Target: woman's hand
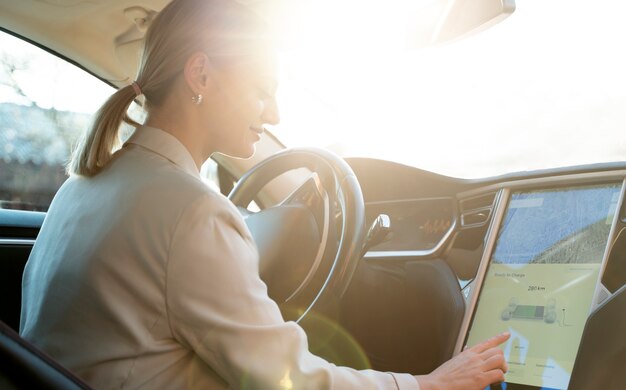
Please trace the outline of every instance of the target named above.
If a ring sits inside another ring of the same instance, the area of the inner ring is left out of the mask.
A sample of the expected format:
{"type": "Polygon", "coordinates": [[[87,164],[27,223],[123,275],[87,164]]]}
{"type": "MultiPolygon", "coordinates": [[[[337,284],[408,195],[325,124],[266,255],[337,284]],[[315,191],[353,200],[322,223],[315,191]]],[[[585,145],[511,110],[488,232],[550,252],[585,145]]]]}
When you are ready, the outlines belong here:
{"type": "Polygon", "coordinates": [[[433,371],[428,375],[416,376],[422,390],[437,390],[441,389],[452,390],[470,390],[474,389],[481,390],[491,384],[504,381],[504,375],[508,369],[502,350],[497,347],[510,337],[509,333],[505,332],[465,350],[433,371]]]}

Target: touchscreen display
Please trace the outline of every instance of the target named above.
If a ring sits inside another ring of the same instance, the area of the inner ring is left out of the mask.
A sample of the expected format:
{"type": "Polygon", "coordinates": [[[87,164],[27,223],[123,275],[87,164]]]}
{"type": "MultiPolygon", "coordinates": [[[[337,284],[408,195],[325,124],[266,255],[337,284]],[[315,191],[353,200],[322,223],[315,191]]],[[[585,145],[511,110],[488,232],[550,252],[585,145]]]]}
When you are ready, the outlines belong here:
{"type": "Polygon", "coordinates": [[[529,388],[567,389],[585,323],[592,305],[592,300],[621,188],[621,184],[610,184],[512,193],[485,276],[465,345],[472,345],[504,331],[510,331],[511,337],[502,347],[509,366],[505,388],[529,388]]]}

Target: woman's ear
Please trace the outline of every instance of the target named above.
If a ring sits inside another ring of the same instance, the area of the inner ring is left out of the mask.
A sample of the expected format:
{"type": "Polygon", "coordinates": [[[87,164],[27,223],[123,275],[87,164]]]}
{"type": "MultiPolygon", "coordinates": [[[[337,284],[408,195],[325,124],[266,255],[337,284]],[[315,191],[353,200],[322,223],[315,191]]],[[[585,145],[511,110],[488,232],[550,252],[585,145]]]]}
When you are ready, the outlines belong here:
{"type": "Polygon", "coordinates": [[[191,90],[192,95],[205,94],[213,83],[208,56],[205,53],[197,52],[190,56],[185,65],[184,70],[184,77],[187,84],[191,90]]]}

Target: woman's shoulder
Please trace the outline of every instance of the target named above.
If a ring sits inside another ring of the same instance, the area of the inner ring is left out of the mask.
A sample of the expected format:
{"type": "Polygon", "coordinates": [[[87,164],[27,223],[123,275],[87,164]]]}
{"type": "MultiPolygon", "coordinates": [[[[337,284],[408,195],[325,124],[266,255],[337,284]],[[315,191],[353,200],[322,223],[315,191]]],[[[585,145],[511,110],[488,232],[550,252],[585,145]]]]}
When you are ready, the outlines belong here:
{"type": "Polygon", "coordinates": [[[215,197],[219,202],[219,193],[200,177],[197,172],[191,172],[170,161],[166,157],[153,153],[146,152],[139,147],[134,150],[129,150],[116,161],[106,170],[102,172],[103,180],[111,185],[122,183],[129,190],[135,190],[171,203],[187,203],[198,197],[205,196],[215,197]]]}
{"type": "Polygon", "coordinates": [[[187,208],[187,206],[198,202],[207,205],[211,205],[210,209],[218,212],[227,210],[232,212],[231,203],[226,196],[220,193],[218,188],[198,176],[192,175],[175,168],[168,170],[164,170],[156,172],[144,181],[140,186],[140,191],[150,197],[157,198],[163,204],[178,208],[187,208]]]}
{"type": "Polygon", "coordinates": [[[175,165],[159,158],[148,162],[143,159],[119,159],[94,177],[71,176],[61,190],[70,193],[74,199],[96,194],[100,197],[104,197],[118,204],[122,203],[127,205],[137,212],[176,214],[180,213],[190,205],[198,202],[202,203],[214,212],[232,212],[234,207],[230,202],[219,190],[196,174],[188,172],[175,165]]]}
{"type": "Polygon", "coordinates": [[[176,210],[179,215],[179,220],[185,220],[187,224],[192,220],[216,223],[224,223],[232,227],[239,232],[241,236],[251,238],[250,233],[243,220],[242,216],[237,208],[230,200],[211,185],[201,180],[190,175],[188,178],[175,178],[170,184],[176,183],[178,186],[169,186],[162,195],[168,199],[163,202],[165,204],[175,204],[172,211],[176,210]]]}
{"type": "Polygon", "coordinates": [[[171,170],[159,172],[154,178],[154,181],[146,185],[145,191],[149,193],[157,192],[162,204],[170,205],[174,208],[181,210],[193,208],[197,213],[201,213],[207,216],[220,216],[229,219],[240,219],[237,209],[227,197],[220,192],[218,188],[207,180],[195,175],[190,174],[174,168],[171,170]]]}

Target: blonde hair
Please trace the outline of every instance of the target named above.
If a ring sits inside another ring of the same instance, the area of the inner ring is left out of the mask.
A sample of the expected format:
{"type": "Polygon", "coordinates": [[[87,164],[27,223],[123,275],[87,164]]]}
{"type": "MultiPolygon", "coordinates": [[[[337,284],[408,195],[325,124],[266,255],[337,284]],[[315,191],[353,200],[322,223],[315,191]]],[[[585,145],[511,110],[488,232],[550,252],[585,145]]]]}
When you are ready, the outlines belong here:
{"type": "MultiPolygon", "coordinates": [[[[154,20],[147,31],[136,82],[140,87],[145,99],[147,109],[160,106],[164,101],[177,77],[182,74],[187,59],[195,52],[205,52],[218,65],[236,58],[249,55],[263,45],[259,42],[266,42],[266,27],[258,16],[246,7],[233,0],[174,0],[165,7],[154,20]]],[[[120,146],[119,131],[122,121],[136,127],[141,126],[127,115],[127,111],[133,101],[137,96],[132,84],[115,91],[96,113],[91,127],[75,150],[68,168],[69,173],[86,176],[94,176],[106,166],[120,146]]]]}

